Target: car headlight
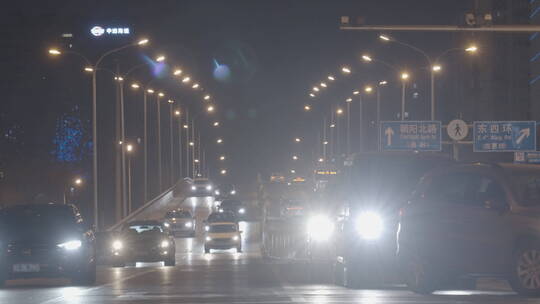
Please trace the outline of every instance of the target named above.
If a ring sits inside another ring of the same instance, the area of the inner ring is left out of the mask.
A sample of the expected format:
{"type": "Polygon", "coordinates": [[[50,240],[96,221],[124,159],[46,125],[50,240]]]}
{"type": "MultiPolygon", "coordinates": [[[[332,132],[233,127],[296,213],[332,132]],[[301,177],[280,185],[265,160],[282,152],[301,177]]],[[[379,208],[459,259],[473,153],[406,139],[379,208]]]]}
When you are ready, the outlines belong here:
{"type": "Polygon", "coordinates": [[[222,209],[221,207],[219,210],[219,213],[223,213],[224,211],[223,207],[222,209]]]}
{"type": "Polygon", "coordinates": [[[69,250],[71,250],[69,251],[78,249],[82,246],[82,242],[79,240],[73,240],[58,244],[57,245],[58,247],[64,249],[69,250]]]}
{"type": "Polygon", "coordinates": [[[239,237],[237,236],[233,236],[233,238],[231,238],[235,241],[238,241],[239,239],[239,237]]]}
{"type": "Polygon", "coordinates": [[[121,250],[123,247],[123,243],[121,241],[117,240],[115,240],[112,244],[112,248],[115,250],[121,250]]]}
{"type": "Polygon", "coordinates": [[[215,193],[215,195],[220,195],[220,191],[218,190],[216,190],[215,193]]]}
{"type": "Polygon", "coordinates": [[[310,238],[317,241],[323,241],[328,240],[333,233],[334,229],[334,223],[327,217],[323,215],[312,216],[309,220],[307,228],[310,238]]]}
{"type": "Polygon", "coordinates": [[[211,241],[213,239],[211,237],[207,236],[206,236],[205,240],[207,241],[211,241]]]}
{"type": "Polygon", "coordinates": [[[230,193],[231,195],[235,195],[236,193],[235,189],[234,191],[233,189],[230,193]]]}
{"type": "Polygon", "coordinates": [[[170,227],[170,224],[166,222],[164,222],[164,226],[166,227],[170,227]]]}
{"type": "Polygon", "coordinates": [[[237,211],[241,214],[244,214],[245,212],[245,208],[241,208],[237,211]]]}
{"type": "Polygon", "coordinates": [[[208,191],[212,190],[212,186],[211,185],[207,185],[206,187],[206,191],[207,189],[208,191]]]}
{"type": "Polygon", "coordinates": [[[209,228],[209,226],[205,226],[205,231],[209,231],[210,226],[209,228]]]}
{"type": "Polygon", "coordinates": [[[165,240],[163,240],[160,245],[161,248],[168,248],[170,244],[169,241],[165,240]]]}
{"type": "Polygon", "coordinates": [[[193,226],[192,222],[186,222],[185,225],[185,227],[190,228],[193,226]]]}
{"type": "Polygon", "coordinates": [[[195,191],[197,189],[196,186],[191,186],[191,190],[195,191]]]}
{"type": "Polygon", "coordinates": [[[356,223],[356,229],[362,238],[367,239],[372,239],[370,240],[376,239],[380,237],[383,231],[383,222],[381,217],[377,213],[371,212],[362,212],[358,217],[356,223]]]}

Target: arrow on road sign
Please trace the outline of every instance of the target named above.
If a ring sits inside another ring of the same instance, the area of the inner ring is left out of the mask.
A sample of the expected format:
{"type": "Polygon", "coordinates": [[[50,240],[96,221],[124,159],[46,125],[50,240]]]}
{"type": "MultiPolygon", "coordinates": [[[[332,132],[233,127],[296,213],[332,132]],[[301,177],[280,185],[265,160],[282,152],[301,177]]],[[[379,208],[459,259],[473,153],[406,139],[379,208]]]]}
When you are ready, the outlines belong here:
{"type": "Polygon", "coordinates": [[[516,140],[516,144],[521,144],[521,143],[524,139],[529,137],[530,135],[530,128],[528,128],[520,130],[520,134],[518,138],[516,140]]]}
{"type": "Polygon", "coordinates": [[[385,135],[387,136],[387,146],[391,146],[392,144],[392,137],[394,134],[394,132],[392,128],[388,127],[385,131],[385,135]]]}

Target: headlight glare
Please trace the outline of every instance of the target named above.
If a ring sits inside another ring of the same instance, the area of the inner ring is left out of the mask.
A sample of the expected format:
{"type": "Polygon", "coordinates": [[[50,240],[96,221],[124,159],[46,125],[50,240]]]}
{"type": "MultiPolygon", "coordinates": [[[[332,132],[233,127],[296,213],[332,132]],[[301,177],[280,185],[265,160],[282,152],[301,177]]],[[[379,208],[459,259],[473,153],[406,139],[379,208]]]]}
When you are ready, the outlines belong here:
{"type": "Polygon", "coordinates": [[[170,244],[169,241],[165,240],[163,240],[160,245],[162,249],[163,248],[168,248],[170,244]]]}
{"type": "Polygon", "coordinates": [[[235,195],[236,193],[235,189],[234,191],[233,189],[230,193],[231,195],[235,195]]]}
{"type": "Polygon", "coordinates": [[[307,228],[310,238],[317,241],[323,241],[328,240],[333,233],[334,229],[334,223],[327,217],[323,215],[317,215],[309,219],[307,228]]]}
{"type": "Polygon", "coordinates": [[[234,236],[232,239],[235,241],[238,241],[239,239],[239,237],[238,236],[234,236]]]}
{"type": "Polygon", "coordinates": [[[112,248],[115,250],[119,250],[123,248],[123,243],[121,241],[117,240],[115,240],[112,244],[112,248]]]}
{"type": "Polygon", "coordinates": [[[356,229],[362,238],[370,240],[377,239],[380,237],[383,231],[383,222],[381,217],[377,213],[371,212],[363,212],[358,216],[356,224],[356,229]]]}
{"type": "Polygon", "coordinates": [[[190,228],[193,226],[192,222],[186,222],[185,225],[185,227],[190,228]]]}
{"type": "Polygon", "coordinates": [[[212,190],[212,186],[211,185],[207,185],[206,187],[206,191],[207,189],[208,191],[212,190]]]}
{"type": "Polygon", "coordinates": [[[213,239],[211,237],[207,236],[206,236],[205,240],[207,241],[211,241],[213,239]]]}
{"type": "Polygon", "coordinates": [[[194,191],[197,189],[196,186],[191,186],[191,190],[194,191]]]}
{"type": "Polygon", "coordinates": [[[241,208],[237,211],[241,214],[244,214],[245,212],[245,208],[241,208]]]}
{"type": "Polygon", "coordinates": [[[166,227],[170,227],[170,224],[166,222],[164,222],[164,226],[166,227]]]}
{"type": "Polygon", "coordinates": [[[62,249],[71,250],[69,251],[78,249],[82,246],[82,242],[79,240],[72,240],[56,245],[62,249]]]}

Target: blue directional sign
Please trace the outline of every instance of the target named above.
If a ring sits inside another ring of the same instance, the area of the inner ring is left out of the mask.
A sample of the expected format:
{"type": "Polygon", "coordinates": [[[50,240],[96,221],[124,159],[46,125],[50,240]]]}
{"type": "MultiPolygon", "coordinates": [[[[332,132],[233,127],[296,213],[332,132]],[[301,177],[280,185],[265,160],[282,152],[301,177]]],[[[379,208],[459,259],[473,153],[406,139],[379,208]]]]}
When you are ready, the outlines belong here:
{"type": "Polygon", "coordinates": [[[441,121],[382,121],[380,127],[380,143],[382,150],[391,151],[441,151],[441,121]]]}
{"type": "Polygon", "coordinates": [[[475,121],[473,127],[473,137],[474,142],[473,146],[475,152],[508,152],[531,151],[536,151],[536,121],[475,121]]]}
{"type": "Polygon", "coordinates": [[[514,162],[517,163],[525,163],[536,164],[540,164],[540,152],[515,152],[514,155],[514,162]]]}

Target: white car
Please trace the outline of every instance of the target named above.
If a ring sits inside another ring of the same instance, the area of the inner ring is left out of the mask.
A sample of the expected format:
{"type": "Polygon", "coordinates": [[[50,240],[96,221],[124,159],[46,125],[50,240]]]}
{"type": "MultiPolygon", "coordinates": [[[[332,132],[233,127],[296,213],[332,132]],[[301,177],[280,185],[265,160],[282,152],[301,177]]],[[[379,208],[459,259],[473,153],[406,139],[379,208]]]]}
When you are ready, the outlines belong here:
{"type": "Polygon", "coordinates": [[[196,228],[196,221],[189,210],[180,210],[168,211],[165,216],[163,221],[166,228],[169,231],[175,236],[181,234],[186,234],[190,236],[195,236],[196,228]]]}
{"type": "Polygon", "coordinates": [[[227,249],[236,248],[237,252],[242,252],[242,245],[241,231],[239,231],[237,223],[231,222],[215,222],[213,223],[209,223],[206,230],[205,242],[204,247],[205,253],[210,253],[210,249],[227,249]]]}

